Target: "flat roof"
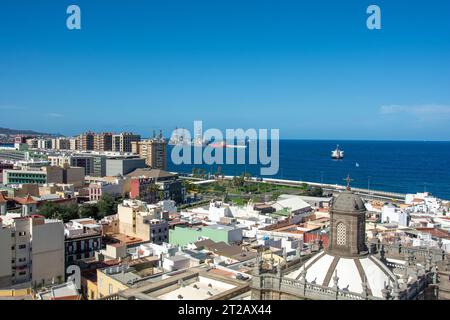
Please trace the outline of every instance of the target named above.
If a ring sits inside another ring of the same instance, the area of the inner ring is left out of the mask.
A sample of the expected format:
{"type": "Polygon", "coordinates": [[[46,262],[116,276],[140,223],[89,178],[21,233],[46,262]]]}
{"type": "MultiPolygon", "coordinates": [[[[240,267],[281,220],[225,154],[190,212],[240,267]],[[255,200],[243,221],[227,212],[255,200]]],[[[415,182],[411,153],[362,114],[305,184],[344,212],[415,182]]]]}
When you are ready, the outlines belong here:
{"type": "Polygon", "coordinates": [[[211,298],[211,297],[222,293],[231,289],[236,288],[236,285],[205,277],[199,275],[197,281],[181,286],[176,289],[156,297],[163,300],[203,300],[211,298]]]}

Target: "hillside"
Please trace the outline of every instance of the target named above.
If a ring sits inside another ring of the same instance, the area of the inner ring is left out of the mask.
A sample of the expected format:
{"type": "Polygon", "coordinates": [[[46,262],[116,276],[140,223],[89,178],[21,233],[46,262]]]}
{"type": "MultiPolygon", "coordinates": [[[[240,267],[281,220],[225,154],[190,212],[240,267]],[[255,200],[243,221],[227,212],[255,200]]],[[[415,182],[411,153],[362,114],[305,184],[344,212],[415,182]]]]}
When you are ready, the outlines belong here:
{"type": "Polygon", "coordinates": [[[4,128],[0,127],[0,134],[7,135],[30,135],[49,136],[61,136],[58,134],[47,133],[32,131],[34,130],[24,130],[16,129],[4,128]]]}

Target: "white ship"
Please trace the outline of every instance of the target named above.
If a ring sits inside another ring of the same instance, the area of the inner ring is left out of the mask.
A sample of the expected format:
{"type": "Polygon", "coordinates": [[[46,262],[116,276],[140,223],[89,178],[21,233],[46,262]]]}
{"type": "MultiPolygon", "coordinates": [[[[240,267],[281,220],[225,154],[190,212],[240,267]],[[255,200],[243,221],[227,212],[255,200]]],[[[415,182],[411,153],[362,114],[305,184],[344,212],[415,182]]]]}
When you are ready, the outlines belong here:
{"type": "Polygon", "coordinates": [[[183,145],[190,145],[191,143],[184,133],[188,130],[187,129],[181,128],[176,128],[171,137],[171,138],[168,143],[170,145],[178,146],[183,145]]]}
{"type": "Polygon", "coordinates": [[[344,151],[343,151],[339,149],[339,145],[337,145],[337,148],[331,152],[331,157],[334,159],[342,159],[344,156],[344,151]]]}

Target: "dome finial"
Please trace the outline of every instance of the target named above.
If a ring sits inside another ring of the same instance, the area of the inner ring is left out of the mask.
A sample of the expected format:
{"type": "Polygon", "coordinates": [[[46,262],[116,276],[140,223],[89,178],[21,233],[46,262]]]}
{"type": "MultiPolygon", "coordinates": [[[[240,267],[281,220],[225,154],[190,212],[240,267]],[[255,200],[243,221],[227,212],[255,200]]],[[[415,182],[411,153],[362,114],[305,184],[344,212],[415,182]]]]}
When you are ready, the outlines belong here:
{"type": "Polygon", "coordinates": [[[349,173],[346,179],[343,180],[346,181],[347,185],[346,188],[349,192],[351,190],[351,186],[350,185],[351,181],[353,181],[353,179],[351,179],[349,173]]]}

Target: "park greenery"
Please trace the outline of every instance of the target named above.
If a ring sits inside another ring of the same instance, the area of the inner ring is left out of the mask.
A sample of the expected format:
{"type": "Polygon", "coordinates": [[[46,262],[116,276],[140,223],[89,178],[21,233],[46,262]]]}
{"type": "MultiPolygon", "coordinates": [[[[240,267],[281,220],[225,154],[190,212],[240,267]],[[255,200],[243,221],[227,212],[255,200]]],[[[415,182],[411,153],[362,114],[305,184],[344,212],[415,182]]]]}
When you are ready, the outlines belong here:
{"type": "Polygon", "coordinates": [[[108,194],[104,194],[96,203],[86,203],[79,205],[74,203],[68,204],[57,204],[53,202],[47,202],[39,207],[39,213],[49,219],[58,219],[67,222],[73,219],[84,218],[92,218],[98,220],[106,216],[116,214],[118,204],[121,203],[122,198],[115,198],[108,194]]]}
{"type": "MultiPolygon", "coordinates": [[[[215,180],[209,183],[199,184],[194,184],[195,181],[185,180],[184,185],[188,193],[200,194],[204,196],[220,197],[226,201],[234,203],[235,205],[244,206],[250,199],[254,202],[271,201],[276,201],[281,194],[285,193],[309,196],[322,196],[323,192],[322,188],[318,187],[312,187],[305,183],[297,186],[289,186],[261,181],[255,181],[249,173],[243,173],[230,179],[226,179],[218,173],[214,175],[215,180]]],[[[193,177],[197,179],[206,179],[211,177],[207,177],[202,169],[193,169],[193,177]]]]}

